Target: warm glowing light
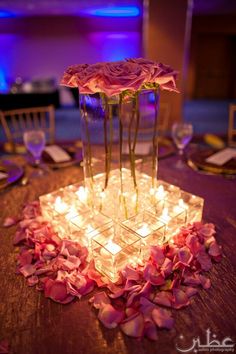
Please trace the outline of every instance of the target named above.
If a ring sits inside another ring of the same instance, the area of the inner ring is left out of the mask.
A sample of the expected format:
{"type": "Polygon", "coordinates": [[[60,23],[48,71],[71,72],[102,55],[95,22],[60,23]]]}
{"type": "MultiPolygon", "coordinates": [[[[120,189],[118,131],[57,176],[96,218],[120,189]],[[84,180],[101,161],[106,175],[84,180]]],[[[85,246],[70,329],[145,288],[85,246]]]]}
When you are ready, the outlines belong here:
{"type": "Polygon", "coordinates": [[[65,216],[65,217],[68,221],[75,217],[78,213],[75,207],[73,205],[69,210],[69,211],[65,216]]]}
{"type": "Polygon", "coordinates": [[[149,235],[150,233],[150,229],[147,223],[144,223],[141,228],[138,229],[137,232],[140,236],[145,237],[149,235]]]}
{"type": "Polygon", "coordinates": [[[171,218],[168,213],[168,208],[164,208],[162,213],[161,218],[165,223],[168,223],[171,219],[171,218]]]}
{"type": "Polygon", "coordinates": [[[117,244],[115,243],[111,240],[109,240],[105,247],[108,251],[114,255],[121,251],[121,247],[117,244]]]}
{"type": "Polygon", "coordinates": [[[58,196],[55,201],[55,211],[59,213],[60,214],[65,213],[68,209],[68,204],[62,201],[61,197],[59,196],[58,196]]]}
{"type": "Polygon", "coordinates": [[[181,208],[188,209],[188,205],[185,203],[184,203],[183,199],[179,199],[179,202],[178,203],[181,208]]]}
{"type": "Polygon", "coordinates": [[[156,199],[161,200],[163,200],[165,198],[165,194],[166,194],[163,186],[161,184],[157,189],[157,191],[155,195],[156,197],[156,199]]]}
{"type": "Polygon", "coordinates": [[[87,196],[88,192],[87,194],[87,189],[82,186],[81,185],[76,193],[77,196],[79,197],[80,201],[85,202],[87,201],[87,196]]]}

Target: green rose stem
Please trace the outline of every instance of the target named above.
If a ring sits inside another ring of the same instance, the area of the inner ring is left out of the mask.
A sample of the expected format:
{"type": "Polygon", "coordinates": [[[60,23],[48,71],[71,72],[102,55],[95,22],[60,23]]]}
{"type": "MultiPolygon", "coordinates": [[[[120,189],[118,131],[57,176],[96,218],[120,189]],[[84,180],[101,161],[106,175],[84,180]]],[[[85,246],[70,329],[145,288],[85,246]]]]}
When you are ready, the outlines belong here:
{"type": "Polygon", "coordinates": [[[105,156],[105,179],[104,190],[107,188],[109,176],[109,164],[108,159],[109,161],[108,151],[108,147],[107,130],[107,122],[109,113],[108,110],[108,100],[106,96],[105,97],[105,108],[104,125],[104,138],[105,156]]]}
{"type": "Polygon", "coordinates": [[[112,151],[113,141],[113,127],[112,110],[112,105],[108,105],[108,109],[109,125],[109,151],[108,168],[110,174],[111,164],[112,151]]]}
{"type": "Polygon", "coordinates": [[[132,177],[134,178],[135,175],[133,162],[132,155],[132,135],[132,127],[135,115],[135,101],[136,100],[132,99],[132,112],[130,122],[129,124],[128,137],[129,152],[130,164],[132,177]]]}
{"type": "Polygon", "coordinates": [[[120,179],[120,192],[121,203],[125,204],[124,205],[125,216],[127,220],[128,217],[128,213],[127,209],[126,200],[123,193],[123,187],[122,168],[122,154],[123,136],[123,128],[121,115],[122,113],[122,95],[120,95],[119,102],[119,107],[118,105],[119,113],[119,161],[120,179]]]}
{"type": "Polygon", "coordinates": [[[158,89],[157,87],[154,91],[155,101],[155,115],[154,126],[152,142],[153,143],[152,162],[152,188],[154,188],[154,182],[157,176],[156,177],[157,169],[157,156],[156,156],[158,145],[157,136],[157,132],[158,114],[158,89]]]}
{"type": "Polygon", "coordinates": [[[86,148],[86,166],[88,162],[89,177],[91,177],[90,185],[93,191],[93,178],[92,163],[91,146],[90,141],[90,137],[88,123],[88,116],[86,108],[85,99],[84,97],[83,104],[83,108],[85,125],[87,145],[86,148]]]}
{"type": "Polygon", "coordinates": [[[131,152],[131,168],[133,172],[133,180],[135,188],[137,188],[136,178],[135,171],[135,150],[137,141],[139,125],[140,120],[139,103],[139,96],[138,91],[135,95],[135,104],[136,122],[134,136],[133,147],[132,145],[131,152]]]}

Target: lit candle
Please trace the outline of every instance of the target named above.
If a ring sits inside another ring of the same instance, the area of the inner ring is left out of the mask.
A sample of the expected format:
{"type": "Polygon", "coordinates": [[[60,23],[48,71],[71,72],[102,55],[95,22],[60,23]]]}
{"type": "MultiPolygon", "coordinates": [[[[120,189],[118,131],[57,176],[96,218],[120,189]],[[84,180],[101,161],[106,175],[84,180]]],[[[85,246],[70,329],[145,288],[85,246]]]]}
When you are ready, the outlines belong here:
{"type": "Polygon", "coordinates": [[[75,207],[76,206],[72,206],[69,210],[69,211],[65,216],[66,220],[68,220],[68,221],[75,217],[78,213],[75,207]]]}
{"type": "Polygon", "coordinates": [[[58,196],[55,201],[55,205],[54,207],[56,212],[60,213],[58,214],[62,214],[64,213],[68,210],[68,206],[67,203],[63,202],[60,196],[58,196]]]}
{"type": "Polygon", "coordinates": [[[115,243],[111,240],[109,240],[107,244],[105,246],[105,250],[102,250],[101,254],[107,256],[110,254],[106,251],[110,251],[109,252],[113,254],[111,255],[116,255],[117,253],[121,251],[121,247],[117,244],[115,243]]]}
{"type": "Polygon", "coordinates": [[[171,219],[171,218],[168,213],[168,208],[164,208],[162,213],[161,218],[165,223],[168,223],[171,219]]]}
{"type": "Polygon", "coordinates": [[[138,229],[137,232],[140,236],[145,237],[148,235],[149,235],[150,231],[150,228],[149,228],[147,223],[144,223],[141,228],[138,229]]]}
{"type": "Polygon", "coordinates": [[[82,186],[80,186],[77,192],[76,193],[76,194],[78,197],[82,202],[86,202],[87,200],[87,189],[82,186]]]}
{"type": "Polygon", "coordinates": [[[179,199],[179,202],[178,203],[181,208],[188,209],[188,205],[185,203],[184,203],[183,199],[179,199]]]}
{"type": "Polygon", "coordinates": [[[163,200],[165,197],[166,192],[165,191],[163,186],[161,184],[157,189],[157,191],[155,195],[156,197],[156,199],[161,200],[163,200]]]}

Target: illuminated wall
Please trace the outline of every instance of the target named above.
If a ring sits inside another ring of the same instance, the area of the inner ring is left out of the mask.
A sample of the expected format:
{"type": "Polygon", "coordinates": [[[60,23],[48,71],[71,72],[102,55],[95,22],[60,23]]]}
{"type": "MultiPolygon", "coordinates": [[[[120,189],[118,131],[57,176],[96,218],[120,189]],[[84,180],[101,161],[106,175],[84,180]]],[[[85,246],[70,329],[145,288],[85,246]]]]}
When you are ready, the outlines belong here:
{"type": "Polygon", "coordinates": [[[68,65],[73,64],[86,62],[90,63],[99,61],[118,60],[128,57],[136,57],[142,55],[142,27],[141,13],[134,16],[120,17],[115,16],[111,17],[89,16],[85,17],[71,16],[29,17],[1,18],[0,25],[0,78],[2,90],[6,85],[6,80],[12,80],[19,76],[28,79],[43,77],[54,77],[59,81],[62,73],[68,65]]]}

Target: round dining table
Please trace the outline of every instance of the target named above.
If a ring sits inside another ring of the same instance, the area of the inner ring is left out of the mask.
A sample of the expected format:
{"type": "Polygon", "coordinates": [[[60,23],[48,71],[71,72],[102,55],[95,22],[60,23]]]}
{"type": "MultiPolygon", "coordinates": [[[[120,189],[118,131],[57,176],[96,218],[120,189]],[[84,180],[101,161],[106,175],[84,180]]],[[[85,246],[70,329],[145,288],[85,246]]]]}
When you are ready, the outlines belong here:
{"type": "MultiPolygon", "coordinates": [[[[83,169],[78,165],[49,171],[43,176],[39,178],[31,178],[26,185],[20,182],[0,191],[0,292],[0,342],[5,339],[9,344],[9,353],[20,354],[105,354],[134,354],[170,354],[179,353],[181,348],[187,348],[189,353],[194,352],[193,341],[198,339],[199,343],[206,344],[208,331],[222,344],[225,337],[236,343],[236,187],[236,178],[219,175],[204,174],[193,170],[186,165],[181,169],[175,168],[177,157],[173,155],[159,161],[158,178],[178,186],[186,191],[204,198],[203,222],[214,223],[216,227],[216,239],[223,249],[223,257],[221,261],[213,266],[207,275],[211,280],[212,286],[207,290],[201,289],[197,295],[191,298],[191,305],[181,310],[174,310],[175,326],[170,330],[158,330],[158,340],[136,339],[128,337],[121,332],[119,328],[109,329],[105,328],[97,318],[97,311],[92,308],[89,302],[92,293],[65,305],[56,303],[45,297],[43,293],[28,285],[24,277],[16,274],[16,267],[18,248],[13,246],[13,239],[17,226],[3,227],[4,221],[7,217],[19,217],[24,204],[38,199],[40,195],[48,193],[67,185],[83,181],[83,169]]],[[[25,165],[23,157],[17,156],[11,159],[19,164],[25,165]]],[[[32,166],[24,166],[26,175],[31,174],[32,166]]]]}

